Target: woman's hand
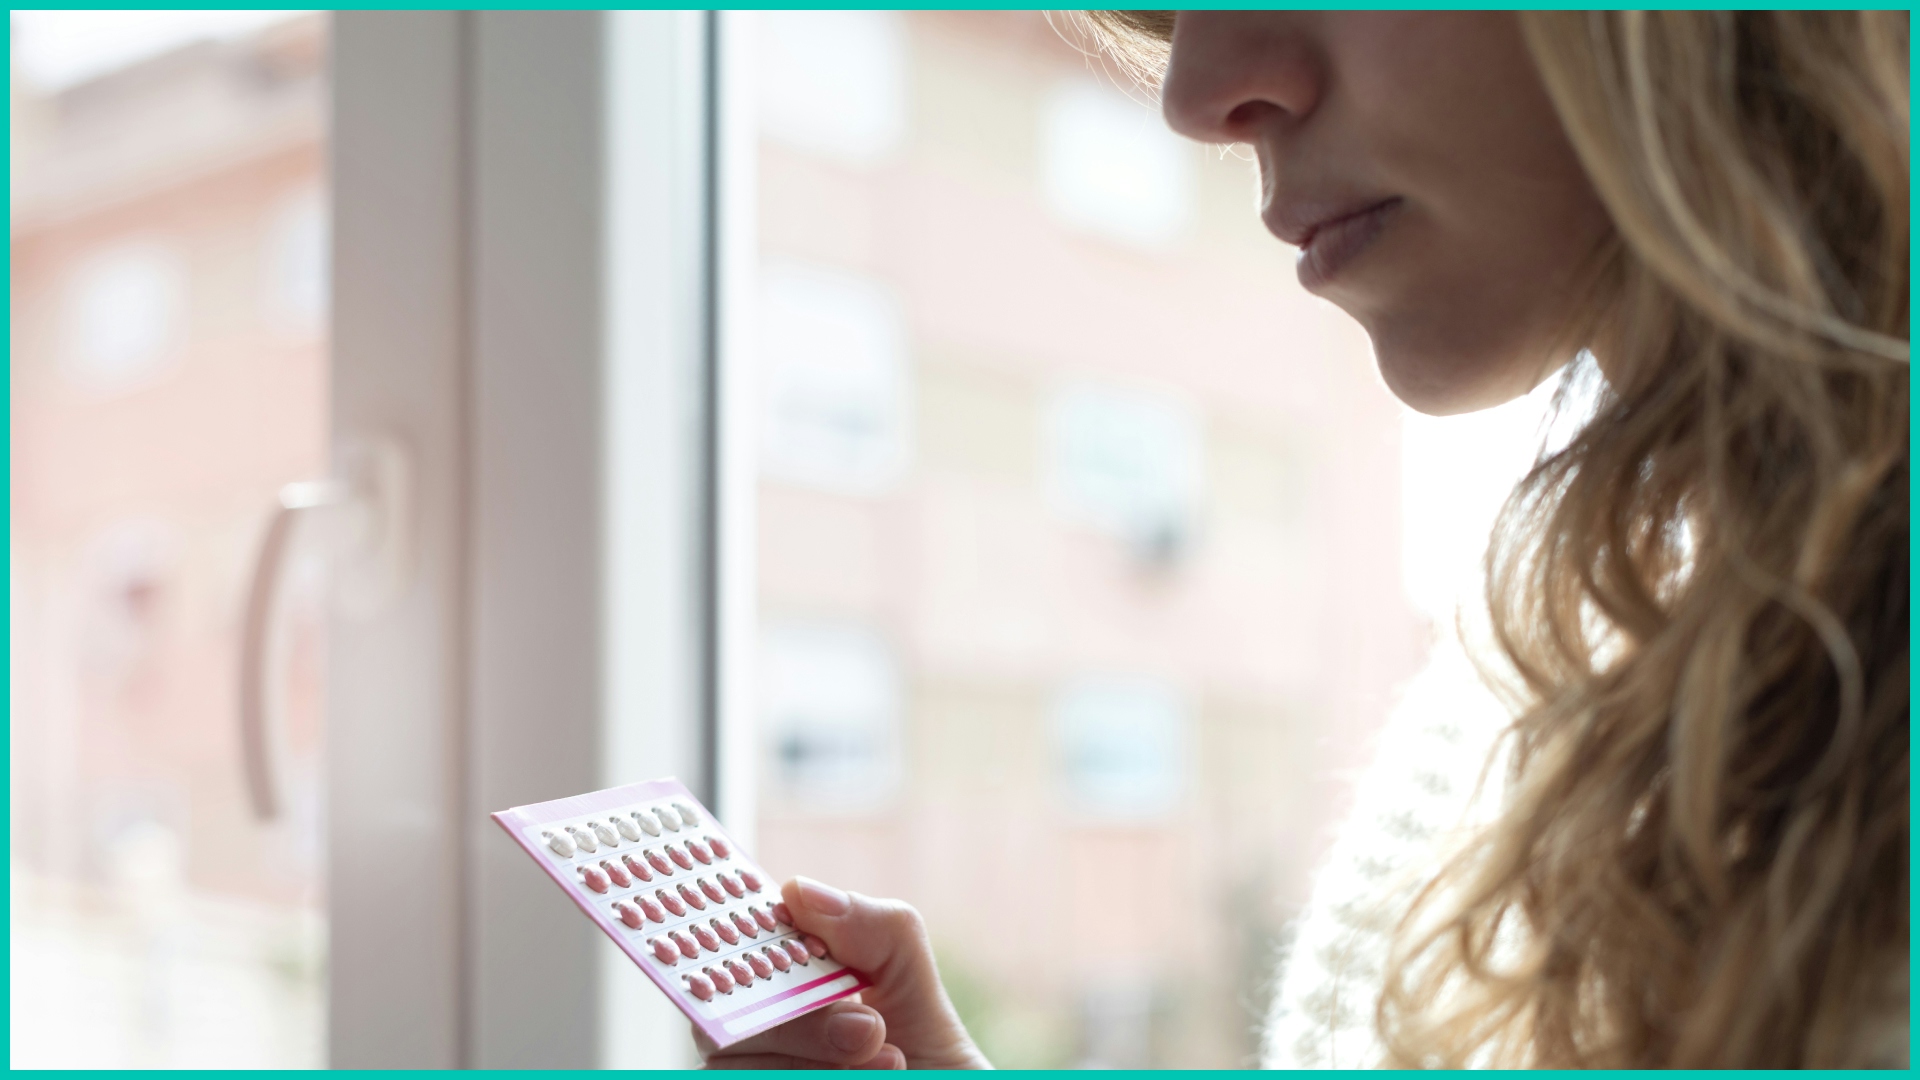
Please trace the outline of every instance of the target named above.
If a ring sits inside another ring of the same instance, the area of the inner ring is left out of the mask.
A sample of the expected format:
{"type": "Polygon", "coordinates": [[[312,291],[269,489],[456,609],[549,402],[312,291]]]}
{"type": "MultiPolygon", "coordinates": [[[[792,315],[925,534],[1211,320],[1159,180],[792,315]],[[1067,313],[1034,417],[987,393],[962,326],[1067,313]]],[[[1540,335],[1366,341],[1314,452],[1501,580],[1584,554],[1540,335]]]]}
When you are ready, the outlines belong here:
{"type": "Polygon", "coordinates": [[[859,994],[718,1051],[696,1028],[694,1037],[709,1068],[991,1068],[963,1027],[940,982],[933,955],[919,912],[904,902],[850,894],[804,877],[784,883],[783,897],[797,929],[823,939],[832,958],[867,975],[875,984],[859,994]]]}

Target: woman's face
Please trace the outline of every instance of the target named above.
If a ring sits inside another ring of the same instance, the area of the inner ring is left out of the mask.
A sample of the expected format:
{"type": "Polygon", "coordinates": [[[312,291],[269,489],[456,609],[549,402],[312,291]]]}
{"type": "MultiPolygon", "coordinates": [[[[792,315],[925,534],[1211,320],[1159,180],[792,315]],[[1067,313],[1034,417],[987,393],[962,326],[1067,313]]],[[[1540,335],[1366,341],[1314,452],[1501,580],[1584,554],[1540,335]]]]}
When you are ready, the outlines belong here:
{"type": "Polygon", "coordinates": [[[1251,144],[1259,157],[1262,220],[1277,237],[1302,249],[1298,272],[1304,287],[1343,308],[1368,330],[1387,386],[1411,407],[1436,415],[1497,405],[1532,388],[1566,357],[1556,354],[1583,271],[1610,227],[1533,68],[1516,16],[1510,13],[1181,12],[1176,16],[1170,67],[1163,90],[1165,116],[1175,131],[1206,142],[1251,144]]]}

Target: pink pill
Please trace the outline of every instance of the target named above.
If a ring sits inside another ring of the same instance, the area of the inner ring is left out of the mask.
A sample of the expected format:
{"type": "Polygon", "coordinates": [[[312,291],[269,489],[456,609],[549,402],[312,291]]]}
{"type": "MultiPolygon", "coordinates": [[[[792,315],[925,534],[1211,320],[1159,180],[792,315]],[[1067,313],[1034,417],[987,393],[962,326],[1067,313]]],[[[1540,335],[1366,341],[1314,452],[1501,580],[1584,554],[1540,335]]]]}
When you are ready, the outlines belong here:
{"type": "Polygon", "coordinates": [[[711,900],[717,904],[723,904],[726,900],[726,895],[719,886],[710,880],[703,878],[697,881],[701,888],[711,900]]]}
{"type": "Polygon", "coordinates": [[[734,876],[727,874],[720,874],[719,879],[720,883],[724,886],[728,893],[735,897],[743,897],[745,893],[744,885],[734,876]]]}
{"type": "Polygon", "coordinates": [[[756,893],[761,891],[763,886],[761,879],[750,870],[741,870],[740,875],[743,882],[749,890],[756,893]]]}
{"type": "Polygon", "coordinates": [[[694,924],[688,928],[701,947],[709,951],[718,951],[720,944],[713,931],[706,926],[694,924]]]}
{"type": "Polygon", "coordinates": [[[607,875],[597,867],[591,866],[582,866],[581,871],[584,882],[588,888],[597,893],[604,893],[608,890],[609,884],[607,875]]]}
{"type": "Polygon", "coordinates": [[[669,936],[683,955],[690,959],[698,957],[700,952],[698,943],[680,931],[672,931],[669,936]]]}
{"type": "Polygon", "coordinates": [[[663,937],[655,937],[649,940],[649,945],[659,961],[670,966],[676,963],[678,958],[678,953],[674,944],[663,937]]]}
{"type": "Polygon", "coordinates": [[[652,875],[643,861],[631,854],[622,857],[624,864],[633,877],[642,882],[652,881],[652,875]]]}
{"type": "Polygon", "coordinates": [[[656,897],[669,913],[677,917],[685,914],[686,910],[685,906],[677,897],[665,890],[656,890],[656,897]]]}
{"type": "Polygon", "coordinates": [[[672,860],[683,869],[691,869],[693,865],[693,859],[687,851],[678,847],[669,847],[667,851],[672,860]]]}
{"type": "Polygon", "coordinates": [[[755,974],[751,968],[737,960],[727,961],[727,968],[737,985],[744,987],[751,985],[755,978],[755,974]]]}
{"type": "Polygon", "coordinates": [[[654,922],[664,922],[665,914],[660,904],[652,898],[637,895],[634,900],[648,919],[654,922]]]}
{"type": "Polygon", "coordinates": [[[673,867],[668,861],[658,850],[649,849],[643,853],[647,861],[661,874],[670,876],[673,872],[673,867]]]}
{"type": "Polygon", "coordinates": [[[757,938],[760,928],[742,912],[734,911],[731,917],[733,922],[740,932],[750,938],[757,938]]]}
{"type": "Polygon", "coordinates": [[[734,984],[732,979],[726,971],[713,967],[709,967],[702,970],[708,976],[717,990],[724,994],[731,993],[734,984]]]}
{"type": "Polygon", "coordinates": [[[763,978],[770,978],[773,973],[773,965],[764,957],[754,952],[744,954],[745,961],[749,964],[756,976],[763,978]]]}
{"type": "Polygon", "coordinates": [[[604,862],[600,865],[606,872],[614,885],[621,888],[626,888],[632,884],[631,879],[624,869],[610,862],[604,862]]]}
{"type": "Polygon", "coordinates": [[[703,865],[712,863],[712,853],[706,845],[697,840],[688,840],[685,845],[690,854],[703,865]]]}
{"type": "Polygon", "coordinates": [[[764,930],[773,931],[778,924],[770,907],[755,907],[750,909],[753,917],[764,930]]]}
{"type": "Polygon", "coordinates": [[[706,837],[705,840],[716,858],[724,859],[729,857],[731,853],[729,847],[723,839],[715,837],[706,837]]]}
{"type": "Polygon", "coordinates": [[[765,946],[763,952],[767,959],[777,971],[784,972],[790,970],[793,962],[785,950],[776,945],[765,946]]]}
{"type": "Polygon", "coordinates": [[[701,1001],[710,1001],[716,992],[712,981],[703,974],[693,973],[684,977],[689,992],[701,1001]]]}
{"type": "Polygon", "coordinates": [[[790,926],[794,925],[788,907],[782,902],[775,902],[770,905],[771,913],[777,922],[783,925],[790,926]]]}
{"type": "Polygon", "coordinates": [[[644,920],[639,910],[623,901],[617,901],[612,907],[620,921],[630,928],[638,928],[643,925],[644,920]]]}
{"type": "Polygon", "coordinates": [[[679,892],[682,899],[695,910],[704,910],[706,906],[705,900],[689,885],[684,883],[679,886],[679,892]]]}
{"type": "Polygon", "coordinates": [[[814,956],[820,958],[827,958],[828,952],[825,943],[815,935],[807,934],[804,939],[806,949],[814,956]]]}
{"type": "Polygon", "coordinates": [[[739,933],[731,923],[715,918],[712,922],[713,931],[719,935],[720,939],[729,945],[737,944],[740,939],[739,933]]]}
{"type": "Polygon", "coordinates": [[[798,939],[789,939],[782,943],[789,956],[797,963],[804,966],[810,964],[811,955],[805,945],[798,939]]]}

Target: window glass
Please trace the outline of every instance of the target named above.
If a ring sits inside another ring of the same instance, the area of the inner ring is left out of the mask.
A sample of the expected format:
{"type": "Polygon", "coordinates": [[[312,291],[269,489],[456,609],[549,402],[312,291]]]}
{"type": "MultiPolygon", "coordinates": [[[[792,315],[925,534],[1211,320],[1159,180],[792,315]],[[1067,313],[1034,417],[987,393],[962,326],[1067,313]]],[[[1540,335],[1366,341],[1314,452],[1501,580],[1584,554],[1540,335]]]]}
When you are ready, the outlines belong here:
{"type": "Polygon", "coordinates": [[[809,85],[841,78],[841,16],[800,11],[757,17],[763,113],[756,155],[762,468],[757,483],[759,851],[770,870],[911,901],[924,913],[952,994],[989,1057],[1001,1066],[1237,1066],[1249,1063],[1290,919],[1300,911],[1375,732],[1428,653],[1433,624],[1402,587],[1402,409],[1382,387],[1363,334],[1296,286],[1292,259],[1255,217],[1250,163],[1170,136],[1144,94],[1122,92],[1036,12],[887,13],[902,87],[893,149],[857,162],[832,146],[789,138],[768,109],[800,109],[809,85]]]}
{"type": "Polygon", "coordinates": [[[323,615],[312,564],[298,562],[286,587],[284,814],[268,822],[253,816],[243,783],[236,703],[241,612],[253,559],[280,485],[323,475],[327,469],[326,248],[323,206],[327,20],[302,11],[13,11],[12,32],[10,655],[10,1063],[16,1067],[312,1067],[324,1064],[324,933],[320,817],[323,615]]]}

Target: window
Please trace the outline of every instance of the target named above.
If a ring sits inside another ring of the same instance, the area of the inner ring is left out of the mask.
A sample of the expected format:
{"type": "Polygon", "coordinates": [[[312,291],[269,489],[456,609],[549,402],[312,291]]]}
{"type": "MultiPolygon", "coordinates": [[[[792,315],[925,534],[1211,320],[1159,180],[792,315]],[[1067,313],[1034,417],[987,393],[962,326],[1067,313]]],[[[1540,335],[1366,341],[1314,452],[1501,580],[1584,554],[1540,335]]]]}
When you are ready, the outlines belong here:
{"type": "Polygon", "coordinates": [[[98,390],[124,390],[149,382],[178,356],[185,334],[187,278],[184,262],[172,248],[157,240],[136,240],[121,243],[83,258],[72,274],[67,311],[68,369],[77,383],[98,390]]]}
{"type": "Polygon", "coordinates": [[[269,823],[253,817],[241,778],[234,696],[239,614],[261,526],[281,484],[324,475],[328,459],[323,120],[328,21],[317,13],[224,11],[15,11],[11,255],[14,322],[10,822],[11,1064],[18,1068],[313,1067],[325,1064],[326,939],[321,886],[320,775],[324,607],[311,579],[289,585],[284,815],[269,823]],[[273,332],[281,319],[298,332],[290,341],[273,332]]]}
{"type": "Polygon", "coordinates": [[[1085,77],[1058,82],[1047,95],[1042,112],[1043,186],[1050,209],[1068,225],[1137,246],[1154,247],[1170,242],[1185,229],[1192,209],[1194,158],[1203,151],[1167,131],[1157,111],[1111,87],[1085,77]]]}
{"type": "Polygon", "coordinates": [[[1203,471],[1201,432],[1195,419],[1176,402],[1159,396],[1080,386],[1059,394],[1049,416],[1051,478],[1056,500],[1067,514],[1094,524],[1126,542],[1146,562],[1173,562],[1189,539],[1200,502],[1203,471]]]}
{"type": "Polygon", "coordinates": [[[760,89],[759,106],[762,127],[769,137],[799,149],[858,165],[887,155],[901,139],[906,129],[906,64],[902,15],[896,12],[874,11],[803,12],[769,12],[760,17],[757,74],[760,89]]]}
{"type": "Polygon", "coordinates": [[[870,493],[886,489],[906,467],[909,450],[908,383],[904,333],[897,304],[886,288],[872,280],[816,266],[775,262],[766,269],[761,305],[763,467],[769,475],[797,484],[853,493],[870,493]]]}
{"type": "Polygon", "coordinates": [[[1033,12],[496,12],[16,13],[13,253],[16,341],[12,584],[12,919],[15,1065],[663,1065],[691,1052],[682,1019],[521,862],[504,863],[471,810],[674,772],[702,787],[769,869],[908,900],[923,911],[955,1000],[988,1056],[1003,1066],[1232,1066],[1248,1062],[1275,955],[1389,708],[1479,709],[1464,663],[1438,663],[1451,565],[1423,547],[1460,496],[1455,438],[1402,416],[1350,322],[1304,295],[1246,204],[1246,165],[1177,141],[1033,12]],[[257,821],[237,767],[235,628],[265,511],[285,482],[328,476],[330,461],[419,497],[369,530],[404,551],[418,587],[329,640],[317,576],[288,577],[284,816],[257,821]],[[329,296],[329,203],[337,205],[341,293],[329,296]],[[346,91],[325,116],[329,48],[346,91]],[[1006,896],[1036,897],[1039,916],[1005,916],[1006,896]],[[429,929],[395,940],[396,903],[429,929]],[[412,464],[374,452],[400,434],[412,464]],[[329,318],[352,346],[327,355],[329,318]]]}
{"type": "Polygon", "coordinates": [[[808,811],[856,813],[884,808],[900,780],[900,691],[897,668],[890,650],[874,632],[857,624],[790,620],[773,623],[764,631],[761,664],[763,722],[769,743],[770,779],[783,802],[808,811]]]}
{"type": "Polygon", "coordinates": [[[1175,688],[1159,681],[1137,678],[1085,678],[1066,685],[1054,707],[1053,731],[1063,803],[1070,815],[1088,821],[1131,822],[1163,820],[1173,813],[1186,795],[1190,756],[1187,705],[1175,688]]]}

